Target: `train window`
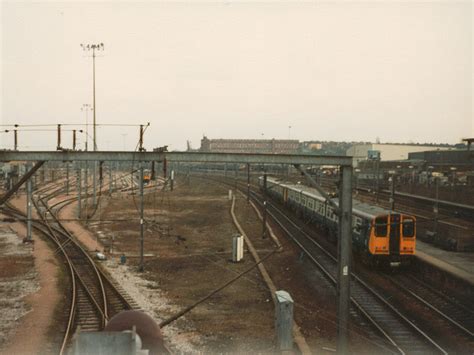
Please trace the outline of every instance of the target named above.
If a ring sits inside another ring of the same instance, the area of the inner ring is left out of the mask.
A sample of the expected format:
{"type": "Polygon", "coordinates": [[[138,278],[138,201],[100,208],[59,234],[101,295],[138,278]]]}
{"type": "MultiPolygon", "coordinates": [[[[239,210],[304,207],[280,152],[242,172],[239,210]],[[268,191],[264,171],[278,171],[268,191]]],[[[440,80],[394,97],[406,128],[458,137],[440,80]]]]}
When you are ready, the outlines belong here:
{"type": "Polygon", "coordinates": [[[411,218],[404,218],[403,221],[403,236],[406,237],[414,237],[415,228],[415,224],[413,219],[411,218]]]}
{"type": "Polygon", "coordinates": [[[375,236],[378,237],[386,237],[387,235],[388,228],[387,226],[388,222],[388,218],[387,216],[384,216],[380,217],[376,217],[375,220],[375,236]]]}

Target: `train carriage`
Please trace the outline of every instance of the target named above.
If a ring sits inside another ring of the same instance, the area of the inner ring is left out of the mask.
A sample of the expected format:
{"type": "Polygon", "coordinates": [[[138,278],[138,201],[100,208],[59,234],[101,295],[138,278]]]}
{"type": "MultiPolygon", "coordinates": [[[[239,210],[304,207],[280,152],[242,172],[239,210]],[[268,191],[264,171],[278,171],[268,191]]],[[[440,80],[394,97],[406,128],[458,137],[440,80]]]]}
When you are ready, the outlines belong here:
{"type": "MultiPolygon", "coordinates": [[[[353,200],[352,225],[352,233],[353,249],[371,262],[397,264],[408,264],[415,254],[416,242],[416,219],[412,216],[393,212],[355,200],[353,200]]],[[[266,185],[267,193],[292,209],[305,218],[323,227],[332,240],[336,240],[338,225],[338,217],[336,211],[316,189],[297,184],[285,183],[273,178],[267,178],[266,185]]],[[[259,182],[262,189],[264,184],[263,177],[259,177],[259,182]]],[[[339,202],[337,198],[330,199],[337,205],[339,202]]]]}

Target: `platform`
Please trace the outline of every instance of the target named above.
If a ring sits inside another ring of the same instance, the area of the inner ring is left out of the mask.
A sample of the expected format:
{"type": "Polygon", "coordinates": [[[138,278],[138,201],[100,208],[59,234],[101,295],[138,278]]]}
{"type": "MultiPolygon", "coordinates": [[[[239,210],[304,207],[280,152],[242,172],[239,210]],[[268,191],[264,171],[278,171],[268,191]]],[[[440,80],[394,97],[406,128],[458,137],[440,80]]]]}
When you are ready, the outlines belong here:
{"type": "Polygon", "coordinates": [[[417,258],[418,258],[427,263],[433,265],[449,274],[452,274],[473,286],[474,286],[474,253],[470,252],[455,252],[443,250],[421,241],[417,239],[417,258]]]}

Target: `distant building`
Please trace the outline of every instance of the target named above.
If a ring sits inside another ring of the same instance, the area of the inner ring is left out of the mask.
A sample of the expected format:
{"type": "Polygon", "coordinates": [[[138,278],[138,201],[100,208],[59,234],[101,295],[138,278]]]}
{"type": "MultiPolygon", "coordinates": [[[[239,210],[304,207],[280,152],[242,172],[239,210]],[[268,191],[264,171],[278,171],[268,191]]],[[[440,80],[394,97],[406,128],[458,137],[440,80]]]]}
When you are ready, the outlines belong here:
{"type": "Polygon", "coordinates": [[[260,139],[210,139],[205,136],[201,139],[201,143],[200,152],[213,152],[236,153],[256,153],[279,154],[298,154],[300,145],[298,140],[260,139]]]}
{"type": "Polygon", "coordinates": [[[474,150],[462,149],[464,150],[443,150],[445,151],[435,150],[409,153],[409,159],[416,160],[420,160],[425,162],[425,165],[433,167],[434,170],[441,171],[449,171],[453,168],[460,171],[465,171],[470,170],[474,172],[474,150]]]}
{"type": "Polygon", "coordinates": [[[354,145],[347,150],[346,155],[353,157],[353,162],[354,166],[357,166],[359,162],[368,159],[369,152],[378,151],[380,152],[380,160],[386,161],[391,160],[403,160],[408,159],[409,153],[431,150],[447,150],[453,147],[442,146],[407,144],[391,144],[369,143],[367,144],[360,144],[354,145]]]}

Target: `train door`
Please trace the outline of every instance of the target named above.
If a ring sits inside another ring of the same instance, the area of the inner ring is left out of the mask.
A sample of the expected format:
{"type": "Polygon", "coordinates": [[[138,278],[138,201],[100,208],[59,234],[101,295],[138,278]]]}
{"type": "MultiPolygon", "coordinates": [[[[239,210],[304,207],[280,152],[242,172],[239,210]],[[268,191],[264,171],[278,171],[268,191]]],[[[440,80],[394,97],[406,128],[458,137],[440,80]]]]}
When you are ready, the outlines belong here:
{"type": "Polygon", "coordinates": [[[391,214],[390,217],[390,233],[389,231],[390,240],[389,244],[390,250],[390,254],[393,255],[399,255],[400,253],[400,215],[398,214],[391,214]]]}

